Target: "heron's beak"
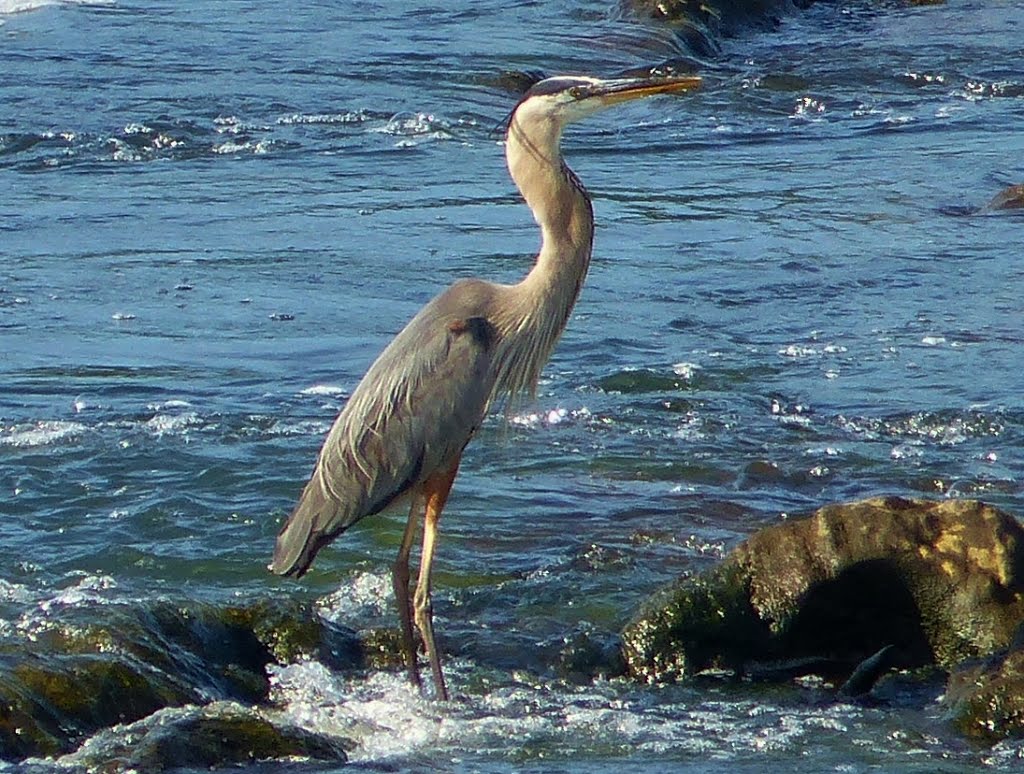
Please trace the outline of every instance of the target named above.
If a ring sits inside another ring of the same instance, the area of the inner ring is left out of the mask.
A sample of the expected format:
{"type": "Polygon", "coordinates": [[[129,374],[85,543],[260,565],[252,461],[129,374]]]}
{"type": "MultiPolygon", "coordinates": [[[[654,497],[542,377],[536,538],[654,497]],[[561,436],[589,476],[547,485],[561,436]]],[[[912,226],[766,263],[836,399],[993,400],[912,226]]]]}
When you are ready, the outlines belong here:
{"type": "Polygon", "coordinates": [[[668,77],[632,78],[617,79],[597,82],[589,90],[587,96],[596,98],[604,105],[612,105],[647,96],[693,90],[699,88],[702,81],[699,76],[672,76],[668,77]]]}

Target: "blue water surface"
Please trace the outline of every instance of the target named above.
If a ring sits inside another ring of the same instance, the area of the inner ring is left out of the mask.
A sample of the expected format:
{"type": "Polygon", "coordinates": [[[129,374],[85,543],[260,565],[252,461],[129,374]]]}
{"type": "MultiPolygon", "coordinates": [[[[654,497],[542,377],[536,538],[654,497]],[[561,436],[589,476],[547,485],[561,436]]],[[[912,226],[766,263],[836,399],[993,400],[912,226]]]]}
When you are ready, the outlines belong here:
{"type": "MultiPolygon", "coordinates": [[[[1002,187],[1024,181],[1024,3],[969,0],[922,6],[852,0],[785,15],[775,29],[745,28],[697,62],[706,82],[701,92],[634,103],[569,130],[564,153],[592,194],[598,225],[593,263],[582,297],[532,403],[493,416],[469,449],[442,524],[435,606],[462,705],[445,711],[410,694],[400,675],[336,676],[314,661],[275,674],[279,701],[297,719],[330,734],[342,719],[375,729],[353,756],[371,766],[540,771],[648,770],[953,771],[1012,767],[1017,748],[969,751],[939,722],[940,709],[906,712],[712,689],[550,685],[529,671],[527,654],[582,630],[616,631],[649,593],[682,573],[706,568],[754,529],[829,503],[879,495],[981,498],[1018,513],[1024,467],[1024,303],[1020,213],[983,208],[1002,187]]],[[[663,28],[638,23],[610,0],[534,2],[115,2],[0,2],[0,513],[0,611],[14,634],[59,605],[137,604],[166,594],[213,602],[294,594],[320,599],[326,614],[357,628],[392,619],[388,573],[405,520],[401,511],[369,519],[325,552],[300,586],[266,573],[274,536],[306,479],[328,426],[374,357],[424,302],[460,276],[514,282],[529,269],[540,237],[505,171],[500,126],[517,99],[508,71],[614,73],[691,54],[663,28]]]]}

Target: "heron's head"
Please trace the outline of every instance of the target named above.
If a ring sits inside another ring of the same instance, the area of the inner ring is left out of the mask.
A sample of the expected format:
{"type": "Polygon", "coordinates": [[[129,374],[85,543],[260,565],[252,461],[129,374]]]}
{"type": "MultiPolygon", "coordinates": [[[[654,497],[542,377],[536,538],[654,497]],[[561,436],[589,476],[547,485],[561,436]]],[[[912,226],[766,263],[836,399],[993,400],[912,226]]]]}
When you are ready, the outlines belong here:
{"type": "Polygon", "coordinates": [[[699,87],[701,80],[698,76],[651,77],[604,79],[582,76],[556,76],[539,81],[526,92],[511,117],[510,124],[517,123],[524,127],[547,125],[559,132],[565,125],[584,118],[607,107],[638,98],[660,94],[691,90],[699,87]]]}

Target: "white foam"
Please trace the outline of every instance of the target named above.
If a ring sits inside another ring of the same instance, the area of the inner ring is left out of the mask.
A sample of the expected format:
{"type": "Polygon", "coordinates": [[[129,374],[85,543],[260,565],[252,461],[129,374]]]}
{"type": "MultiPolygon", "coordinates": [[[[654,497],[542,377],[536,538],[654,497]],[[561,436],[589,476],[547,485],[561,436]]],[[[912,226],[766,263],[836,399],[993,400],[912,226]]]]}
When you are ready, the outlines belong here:
{"type": "Polygon", "coordinates": [[[317,661],[270,668],[271,698],[291,722],[321,733],[355,740],[351,762],[378,765],[398,764],[424,752],[458,758],[467,753],[509,755],[511,745],[520,753],[543,747],[550,754],[571,758],[595,749],[615,748],[650,754],[680,752],[727,760],[771,750],[797,750],[823,734],[846,735],[862,711],[850,705],[791,707],[755,701],[715,701],[688,695],[678,701],[651,707],[650,700],[621,694],[612,682],[577,688],[556,686],[530,679],[490,690],[484,695],[459,693],[460,676],[469,666],[462,661],[447,665],[456,698],[448,703],[432,702],[418,694],[400,673],[374,673],[366,678],[347,678],[331,672],[317,661]]]}
{"type": "Polygon", "coordinates": [[[34,598],[25,585],[13,583],[0,579],[0,602],[13,602],[25,604],[31,603],[34,598]]]}
{"type": "Polygon", "coordinates": [[[706,435],[704,431],[704,423],[701,417],[696,412],[691,410],[686,412],[680,419],[678,426],[669,435],[678,440],[691,442],[698,441],[705,439],[706,435]]]}
{"type": "Polygon", "coordinates": [[[114,4],[114,0],[0,0],[0,15],[20,13],[36,10],[44,7],[58,5],[110,6],[114,4]]]}
{"type": "Polygon", "coordinates": [[[215,131],[219,134],[239,135],[245,133],[250,133],[256,131],[262,132],[269,131],[270,127],[263,125],[244,122],[234,116],[218,116],[214,121],[215,131]]]}
{"type": "Polygon", "coordinates": [[[672,365],[673,373],[689,381],[692,379],[697,371],[702,370],[702,366],[694,363],[686,362],[680,362],[672,365]]]}
{"type": "Polygon", "coordinates": [[[795,344],[791,344],[779,350],[778,354],[785,357],[794,358],[800,358],[812,356],[820,354],[818,349],[813,347],[795,344]]]}
{"type": "Polygon", "coordinates": [[[154,411],[164,411],[174,409],[190,408],[192,404],[186,400],[178,399],[170,399],[172,400],[147,404],[147,409],[154,411]]]}
{"type": "Polygon", "coordinates": [[[891,449],[890,454],[891,459],[896,460],[900,460],[923,457],[924,453],[922,441],[912,441],[910,442],[896,445],[891,449]]]}
{"type": "Polygon", "coordinates": [[[169,414],[157,414],[145,423],[145,428],[150,432],[158,436],[181,434],[185,433],[190,429],[202,424],[202,420],[196,412],[187,412],[186,413],[173,415],[169,414]]]}
{"type": "Polygon", "coordinates": [[[39,603],[38,610],[46,615],[60,608],[67,607],[80,607],[91,604],[107,604],[108,600],[104,592],[116,588],[118,584],[113,577],[105,575],[83,575],[76,585],[61,590],[54,596],[39,603]]]}
{"type": "Polygon", "coordinates": [[[330,429],[330,423],[318,420],[290,421],[277,420],[266,431],[269,435],[278,436],[291,436],[322,435],[330,429]]]}
{"type": "Polygon", "coordinates": [[[333,397],[344,396],[347,392],[342,388],[336,385],[318,384],[299,391],[301,395],[320,396],[328,396],[333,397]]]}
{"type": "Polygon", "coordinates": [[[805,96],[798,99],[794,107],[791,118],[796,118],[811,119],[815,116],[820,116],[826,112],[826,105],[815,97],[805,96]]]}
{"type": "Polygon", "coordinates": [[[355,622],[363,622],[370,618],[381,618],[391,614],[391,607],[394,596],[390,575],[364,572],[355,574],[336,591],[317,601],[317,613],[327,621],[349,625],[355,622]]]}
{"type": "Polygon", "coordinates": [[[400,138],[396,143],[396,147],[414,147],[424,141],[429,140],[444,140],[453,138],[449,124],[431,114],[421,113],[400,113],[395,115],[383,126],[370,129],[370,132],[386,134],[400,138]]]}
{"type": "Polygon", "coordinates": [[[113,161],[125,162],[136,162],[142,160],[142,156],[134,147],[115,137],[111,137],[107,142],[112,149],[111,157],[113,161]]]}
{"type": "Polygon", "coordinates": [[[256,142],[245,141],[241,143],[229,141],[215,145],[210,149],[213,153],[221,155],[237,155],[245,153],[251,153],[257,155],[261,155],[267,153],[273,143],[270,141],[261,140],[256,142]]]}
{"type": "Polygon", "coordinates": [[[292,723],[324,734],[359,739],[359,746],[352,754],[352,761],[382,760],[408,755],[430,742],[431,734],[430,706],[402,676],[376,672],[365,681],[349,681],[332,672],[318,662],[304,662],[285,666],[269,666],[271,700],[285,706],[285,714],[292,723]]]}
{"type": "Polygon", "coordinates": [[[368,120],[369,116],[363,111],[349,111],[343,113],[321,114],[308,114],[296,113],[278,118],[277,123],[281,125],[322,124],[343,124],[360,123],[368,120]]]}
{"type": "Polygon", "coordinates": [[[0,427],[0,446],[10,446],[20,448],[28,448],[47,445],[75,439],[86,431],[86,425],[77,422],[63,421],[48,421],[44,420],[31,424],[24,424],[5,427],[0,427]]]}

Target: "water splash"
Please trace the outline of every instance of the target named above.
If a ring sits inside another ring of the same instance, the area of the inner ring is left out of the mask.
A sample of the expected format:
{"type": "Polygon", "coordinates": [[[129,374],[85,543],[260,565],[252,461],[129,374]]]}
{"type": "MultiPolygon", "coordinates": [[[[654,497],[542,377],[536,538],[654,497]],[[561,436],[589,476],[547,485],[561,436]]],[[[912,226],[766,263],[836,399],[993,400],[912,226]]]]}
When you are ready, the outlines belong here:
{"type": "Polygon", "coordinates": [[[359,572],[350,578],[336,591],[318,600],[316,609],[319,615],[329,622],[351,625],[353,621],[364,624],[370,620],[383,619],[392,614],[391,607],[394,598],[390,575],[368,572],[359,572]]]}
{"type": "Polygon", "coordinates": [[[347,390],[339,386],[326,384],[317,384],[299,391],[301,395],[314,396],[342,397],[347,394],[347,390]]]}
{"type": "MultiPolygon", "coordinates": [[[[352,761],[372,765],[404,765],[428,750],[433,760],[464,761],[466,756],[497,756],[531,759],[543,749],[543,757],[570,760],[603,759],[640,754],[671,760],[696,758],[729,761],[753,755],[768,765],[772,754],[792,754],[793,750],[842,742],[857,728],[864,710],[850,705],[821,706],[788,701],[736,700],[673,687],[660,694],[632,691],[626,683],[600,682],[578,688],[519,675],[478,693],[459,693],[457,700],[439,704],[425,699],[399,674],[374,673],[365,679],[347,679],[332,673],[314,661],[271,670],[272,698],[281,705],[288,720],[323,734],[355,738],[352,761]]],[[[472,665],[457,661],[450,669],[454,685],[472,676],[472,665]]]]}
{"type": "Polygon", "coordinates": [[[30,448],[75,441],[87,431],[87,426],[77,422],[58,420],[44,420],[35,423],[17,424],[5,427],[0,427],[0,446],[7,446],[19,448],[30,448]]]}
{"type": "Polygon", "coordinates": [[[453,139],[451,124],[430,114],[421,112],[417,113],[400,113],[395,115],[381,127],[368,130],[400,138],[396,145],[400,147],[413,147],[425,141],[444,140],[453,139]]]}
{"type": "Polygon", "coordinates": [[[281,125],[344,124],[359,124],[376,118],[365,110],[357,110],[338,113],[316,114],[294,113],[278,118],[277,123],[281,125]]]}
{"type": "Polygon", "coordinates": [[[145,423],[144,428],[156,437],[173,436],[187,436],[191,430],[205,425],[204,421],[198,413],[189,411],[179,414],[157,414],[145,423]]]}

